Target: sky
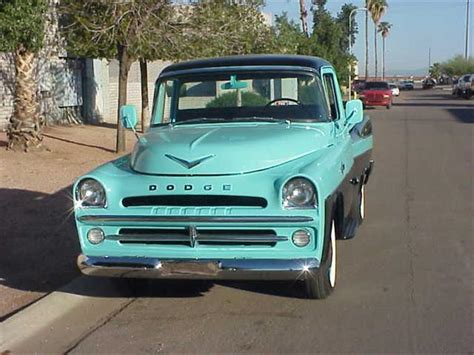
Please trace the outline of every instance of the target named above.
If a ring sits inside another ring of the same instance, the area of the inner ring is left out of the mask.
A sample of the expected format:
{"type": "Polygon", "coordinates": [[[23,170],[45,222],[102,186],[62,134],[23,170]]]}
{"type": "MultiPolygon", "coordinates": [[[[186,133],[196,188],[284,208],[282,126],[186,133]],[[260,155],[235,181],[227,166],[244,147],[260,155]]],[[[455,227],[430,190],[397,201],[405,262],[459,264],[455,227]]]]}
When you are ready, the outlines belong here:
{"type": "MultiPolygon", "coordinates": [[[[429,52],[431,47],[431,63],[444,61],[451,58],[457,54],[464,54],[466,17],[466,0],[386,0],[389,6],[386,13],[381,21],[387,21],[393,25],[390,33],[386,41],[386,69],[388,74],[421,74],[427,71],[429,63],[429,52]]],[[[299,0],[266,0],[265,12],[269,12],[275,15],[286,11],[289,17],[299,21],[299,0]]],[[[364,11],[356,12],[355,18],[359,25],[359,32],[352,51],[359,60],[359,73],[363,72],[365,53],[365,18],[364,11]]],[[[365,0],[328,0],[327,7],[333,15],[337,14],[344,3],[351,3],[359,7],[364,7],[365,0]]],[[[373,74],[374,57],[373,22],[369,19],[369,36],[370,70],[373,74]]],[[[473,36],[474,18],[474,0],[471,0],[470,19],[470,55],[474,56],[473,36]]],[[[308,11],[311,4],[311,0],[304,0],[308,11]]],[[[309,18],[307,23],[311,26],[313,18],[309,18]]],[[[379,47],[381,54],[381,40],[379,47]]]]}

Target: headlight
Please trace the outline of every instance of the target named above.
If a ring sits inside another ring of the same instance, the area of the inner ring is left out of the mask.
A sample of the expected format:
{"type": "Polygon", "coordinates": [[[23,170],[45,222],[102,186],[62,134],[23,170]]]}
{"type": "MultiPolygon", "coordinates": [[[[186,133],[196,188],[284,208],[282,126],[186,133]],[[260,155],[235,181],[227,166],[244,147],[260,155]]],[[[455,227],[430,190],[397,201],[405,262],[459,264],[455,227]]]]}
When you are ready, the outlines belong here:
{"type": "Polygon", "coordinates": [[[81,207],[106,207],[106,197],[105,190],[101,184],[97,181],[93,179],[84,179],[78,184],[76,192],[76,198],[79,203],[81,207]]]}
{"type": "Polygon", "coordinates": [[[288,181],[285,185],[283,189],[283,208],[316,208],[316,192],[313,184],[308,180],[304,178],[295,178],[288,181]]]}
{"type": "Polygon", "coordinates": [[[383,96],[384,98],[388,98],[391,96],[389,95],[384,94],[383,96]]]}

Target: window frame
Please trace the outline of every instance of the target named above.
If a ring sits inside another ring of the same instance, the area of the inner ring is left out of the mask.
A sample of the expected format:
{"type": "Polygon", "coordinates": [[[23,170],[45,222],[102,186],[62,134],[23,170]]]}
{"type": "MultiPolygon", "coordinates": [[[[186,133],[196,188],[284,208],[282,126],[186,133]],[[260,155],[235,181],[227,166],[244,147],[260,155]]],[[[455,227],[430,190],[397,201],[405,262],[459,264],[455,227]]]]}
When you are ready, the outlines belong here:
{"type": "Polygon", "coordinates": [[[332,115],[332,110],[330,104],[329,95],[330,91],[327,85],[325,78],[329,77],[331,81],[331,88],[334,95],[335,103],[335,108],[337,113],[337,117],[329,117],[331,121],[337,121],[341,119],[344,115],[344,110],[342,106],[341,108],[342,99],[337,78],[334,71],[332,67],[321,67],[321,77],[324,88],[326,92],[326,99],[329,105],[329,111],[332,115]]]}
{"type": "MultiPolygon", "coordinates": [[[[170,110],[170,118],[169,122],[163,122],[163,116],[165,107],[166,85],[163,85],[167,82],[173,82],[173,89],[176,90],[180,86],[175,84],[185,78],[188,78],[190,74],[195,74],[196,76],[210,74],[209,70],[197,71],[193,70],[192,73],[177,73],[174,75],[170,75],[170,73],[166,73],[166,75],[160,76],[156,82],[156,96],[153,101],[153,112],[150,123],[151,127],[170,123],[176,121],[172,114],[176,115],[178,100],[176,100],[177,92],[173,94],[170,110]]],[[[321,104],[327,105],[327,100],[325,87],[323,82],[322,75],[317,71],[311,68],[289,67],[285,67],[284,71],[289,73],[312,75],[316,77],[319,81],[319,86],[321,91],[321,104]]],[[[212,71],[213,74],[223,74],[240,72],[244,73],[259,72],[266,71],[271,72],[280,73],[281,68],[277,67],[270,67],[254,68],[250,69],[245,67],[238,70],[234,67],[230,67],[228,68],[219,68],[222,70],[216,71],[212,71]]],[[[325,121],[314,121],[319,123],[333,121],[330,117],[325,121]]]]}

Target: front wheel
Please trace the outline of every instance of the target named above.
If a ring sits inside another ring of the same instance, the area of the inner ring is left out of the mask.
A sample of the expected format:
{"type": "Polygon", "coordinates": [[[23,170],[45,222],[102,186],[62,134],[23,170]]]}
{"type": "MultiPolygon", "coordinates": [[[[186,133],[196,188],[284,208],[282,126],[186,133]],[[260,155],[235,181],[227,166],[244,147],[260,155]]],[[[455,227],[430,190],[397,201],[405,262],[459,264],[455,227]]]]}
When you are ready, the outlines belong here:
{"type": "Polygon", "coordinates": [[[330,224],[329,239],[327,242],[327,251],[325,259],[322,260],[319,270],[316,272],[308,275],[308,277],[305,281],[307,297],[311,299],[323,299],[329,296],[335,288],[336,282],[337,257],[336,248],[336,233],[334,220],[332,220],[330,224]]]}
{"type": "Polygon", "coordinates": [[[388,109],[391,109],[392,103],[391,101],[390,103],[386,105],[387,110],[388,109]]]}

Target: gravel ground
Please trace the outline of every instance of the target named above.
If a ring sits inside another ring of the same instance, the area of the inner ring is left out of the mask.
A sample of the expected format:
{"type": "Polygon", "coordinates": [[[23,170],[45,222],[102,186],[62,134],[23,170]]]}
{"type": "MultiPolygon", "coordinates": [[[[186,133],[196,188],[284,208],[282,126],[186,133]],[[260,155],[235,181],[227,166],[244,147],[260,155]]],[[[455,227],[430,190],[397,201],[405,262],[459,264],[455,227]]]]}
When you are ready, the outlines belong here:
{"type": "MultiPolygon", "coordinates": [[[[5,150],[7,140],[5,132],[0,132],[0,320],[4,319],[17,310],[27,305],[79,275],[74,261],[80,249],[71,212],[71,186],[75,179],[98,165],[117,157],[113,150],[115,146],[115,127],[91,126],[86,125],[74,127],[55,127],[46,129],[44,143],[51,151],[36,153],[17,153],[5,150]]],[[[133,146],[134,138],[132,132],[127,132],[128,149],[133,146]]]]}

